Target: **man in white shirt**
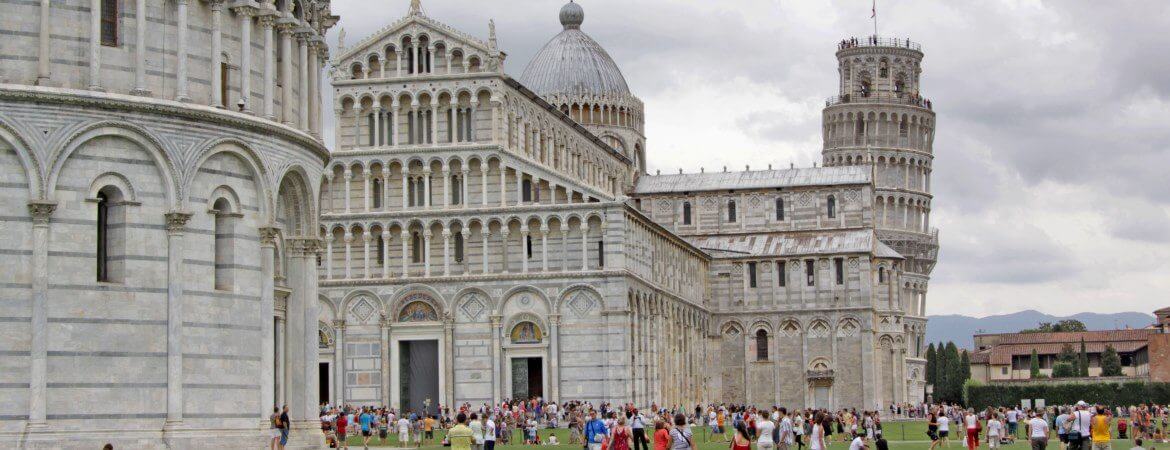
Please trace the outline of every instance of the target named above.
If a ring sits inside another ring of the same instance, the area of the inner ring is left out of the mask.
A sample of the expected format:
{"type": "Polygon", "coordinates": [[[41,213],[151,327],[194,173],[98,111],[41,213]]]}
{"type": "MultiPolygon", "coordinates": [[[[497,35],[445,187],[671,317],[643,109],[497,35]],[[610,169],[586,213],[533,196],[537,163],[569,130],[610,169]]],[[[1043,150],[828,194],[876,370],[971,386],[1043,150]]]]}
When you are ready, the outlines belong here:
{"type": "Polygon", "coordinates": [[[987,423],[987,436],[989,448],[993,450],[998,449],[1000,445],[1000,439],[1003,433],[1003,424],[999,419],[998,413],[992,413],[987,423]]]}
{"type": "Polygon", "coordinates": [[[493,450],[495,442],[496,425],[492,417],[490,415],[484,424],[483,436],[484,444],[484,450],[493,450]]]}
{"type": "Polygon", "coordinates": [[[864,439],[864,435],[858,434],[853,440],[850,445],[849,450],[868,450],[868,447],[865,443],[864,439]]]}
{"type": "Polygon", "coordinates": [[[775,447],[775,443],[773,440],[773,432],[777,426],[765,415],[761,415],[757,414],[756,428],[758,436],[757,446],[758,450],[773,450],[775,447]]]}
{"type": "Polygon", "coordinates": [[[1030,431],[1029,434],[1032,450],[1045,450],[1046,448],[1049,437],[1049,427],[1047,421],[1038,415],[1034,414],[1028,423],[1030,431]]]}
{"type": "Polygon", "coordinates": [[[474,412],[470,417],[468,427],[472,430],[473,436],[472,434],[471,450],[484,450],[484,425],[474,412]]]}
{"type": "Polygon", "coordinates": [[[1087,448],[1091,437],[1090,430],[1092,419],[1092,414],[1087,410],[1088,406],[1085,402],[1081,401],[1077,403],[1075,412],[1066,420],[1073,422],[1072,431],[1076,431],[1080,434],[1079,439],[1075,439],[1070,435],[1068,449],[1070,450],[1082,450],[1087,448]]]}
{"type": "Polygon", "coordinates": [[[645,419],[639,410],[634,410],[631,417],[631,426],[632,432],[633,450],[648,450],[648,442],[646,435],[645,419]]]}
{"type": "Polygon", "coordinates": [[[949,427],[950,419],[945,415],[940,415],[937,419],[938,429],[939,435],[939,439],[943,442],[944,446],[949,447],[949,427]]]}

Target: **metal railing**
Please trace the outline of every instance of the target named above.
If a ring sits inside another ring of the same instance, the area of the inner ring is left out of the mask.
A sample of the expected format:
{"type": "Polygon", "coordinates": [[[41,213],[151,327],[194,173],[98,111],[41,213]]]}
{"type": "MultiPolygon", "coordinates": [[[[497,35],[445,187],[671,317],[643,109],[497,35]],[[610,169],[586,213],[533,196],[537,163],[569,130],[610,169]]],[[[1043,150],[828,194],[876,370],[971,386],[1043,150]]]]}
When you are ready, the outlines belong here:
{"type": "Polygon", "coordinates": [[[859,94],[849,94],[827,97],[825,104],[826,107],[839,104],[858,103],[890,103],[914,106],[932,110],[932,102],[927,98],[915,95],[904,93],[871,93],[867,95],[859,94]]]}
{"type": "Polygon", "coordinates": [[[894,38],[888,38],[870,35],[866,37],[860,38],[855,37],[843,40],[838,45],[839,50],[862,47],[885,47],[904,48],[921,52],[921,45],[908,39],[894,38]]]}

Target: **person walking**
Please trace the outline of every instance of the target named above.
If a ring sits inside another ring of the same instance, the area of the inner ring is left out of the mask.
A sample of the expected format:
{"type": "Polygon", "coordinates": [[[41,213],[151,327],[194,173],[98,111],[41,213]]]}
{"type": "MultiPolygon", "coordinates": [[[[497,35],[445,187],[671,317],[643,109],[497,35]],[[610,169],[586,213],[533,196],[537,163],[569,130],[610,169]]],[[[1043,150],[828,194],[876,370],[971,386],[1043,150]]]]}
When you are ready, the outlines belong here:
{"type": "Polygon", "coordinates": [[[484,450],[494,450],[496,440],[497,428],[495,421],[493,420],[493,416],[488,416],[484,423],[483,438],[484,436],[484,450]]]}
{"type": "Polygon", "coordinates": [[[1068,420],[1072,422],[1071,426],[1065,425],[1071,429],[1067,432],[1069,443],[1068,450],[1088,450],[1084,447],[1090,442],[1090,431],[1092,419],[1092,414],[1087,410],[1088,406],[1085,402],[1081,401],[1076,404],[1075,409],[1071,416],[1068,420]]]}
{"type": "Polygon", "coordinates": [[[626,422],[626,417],[620,415],[612,432],[612,436],[609,447],[609,450],[630,450],[632,439],[632,432],[626,422]]]}
{"type": "Polygon", "coordinates": [[[369,442],[373,434],[373,428],[374,416],[369,407],[362,408],[362,413],[359,415],[358,420],[360,426],[364,449],[369,449],[369,442]]]}
{"type": "Polygon", "coordinates": [[[589,415],[589,420],[586,424],[584,430],[585,438],[588,444],[588,450],[601,450],[603,441],[608,437],[608,431],[603,421],[598,418],[598,414],[596,410],[590,410],[589,415]]]}
{"type": "Polygon", "coordinates": [[[928,415],[928,423],[927,434],[931,441],[931,444],[928,450],[933,450],[940,444],[941,440],[939,433],[939,422],[938,424],[939,415],[933,409],[928,415]]]}
{"type": "Polygon", "coordinates": [[[761,415],[760,414],[756,420],[756,428],[758,437],[757,444],[758,450],[774,450],[776,445],[773,435],[776,427],[775,423],[771,421],[769,417],[761,415]]]}
{"type": "Polygon", "coordinates": [[[290,432],[290,421],[288,413],[289,408],[286,404],[282,409],[279,419],[280,430],[279,449],[283,450],[287,444],[290,432]]]}
{"type": "Polygon", "coordinates": [[[274,406],[273,411],[269,418],[270,424],[270,436],[269,443],[270,450],[276,450],[280,445],[280,436],[281,436],[279,423],[280,417],[280,408],[274,406]]]}
{"type": "Polygon", "coordinates": [[[777,438],[776,443],[777,450],[788,450],[794,440],[794,424],[786,409],[782,407],[778,410],[779,423],[777,427],[778,431],[774,433],[777,438]]]}
{"type": "Polygon", "coordinates": [[[697,450],[697,445],[693,439],[693,435],[687,424],[685,415],[678,413],[673,416],[674,426],[669,433],[671,442],[670,447],[671,450],[697,450]]]}
{"type": "Polygon", "coordinates": [[[949,432],[950,418],[945,414],[940,414],[938,418],[937,417],[937,422],[939,437],[944,447],[949,448],[949,432]]]}
{"type": "Polygon", "coordinates": [[[646,436],[645,418],[640,411],[635,409],[632,414],[631,419],[631,427],[633,439],[633,450],[648,450],[648,442],[646,436]]]}
{"type": "Polygon", "coordinates": [[[653,440],[653,450],[668,450],[668,446],[670,442],[669,430],[667,432],[667,424],[663,419],[659,419],[654,422],[655,427],[655,431],[652,438],[653,440]]]}
{"type": "MultiPolygon", "coordinates": [[[[751,441],[746,426],[743,422],[736,422],[734,425],[735,433],[732,438],[730,445],[730,450],[751,450],[751,441]]],[[[764,448],[760,445],[761,450],[764,448]]]]}
{"type": "Polygon", "coordinates": [[[456,415],[456,425],[449,430],[447,434],[447,438],[452,450],[471,450],[471,445],[473,437],[473,431],[467,425],[468,418],[466,414],[461,412],[456,415]]]}
{"type": "Polygon", "coordinates": [[[1047,421],[1043,419],[1040,415],[1033,413],[1032,417],[1029,421],[1029,436],[1032,450],[1046,450],[1047,442],[1049,438],[1049,427],[1047,421]]]}
{"type": "Polygon", "coordinates": [[[1000,440],[1004,431],[1004,425],[999,419],[999,414],[993,411],[989,414],[989,418],[987,424],[987,435],[988,445],[990,450],[997,450],[1000,446],[1000,440]]]}
{"type": "Polygon", "coordinates": [[[965,412],[963,419],[966,426],[966,443],[968,450],[976,450],[979,445],[979,441],[980,425],[979,418],[975,413],[974,409],[970,409],[965,412]]]}
{"type": "Polygon", "coordinates": [[[809,436],[809,450],[827,450],[827,446],[825,440],[825,425],[827,420],[823,412],[818,412],[814,417],[811,432],[809,436]]]}
{"type": "Polygon", "coordinates": [[[406,448],[409,444],[411,424],[405,413],[400,415],[396,425],[400,447],[406,448]]]}

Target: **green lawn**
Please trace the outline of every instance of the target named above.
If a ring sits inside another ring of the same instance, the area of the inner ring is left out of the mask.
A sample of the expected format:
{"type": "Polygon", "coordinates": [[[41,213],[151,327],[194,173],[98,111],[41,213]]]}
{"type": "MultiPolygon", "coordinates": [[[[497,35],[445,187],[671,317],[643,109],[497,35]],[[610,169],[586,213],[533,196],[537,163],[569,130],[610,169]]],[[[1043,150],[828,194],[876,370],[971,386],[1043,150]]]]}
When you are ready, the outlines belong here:
{"type": "MultiPolygon", "coordinates": [[[[930,443],[925,433],[926,425],[925,421],[902,421],[892,422],[888,421],[883,424],[883,429],[891,450],[928,450],[930,443]]],[[[728,446],[727,440],[716,440],[709,442],[708,430],[697,426],[693,428],[696,433],[699,450],[726,450],[728,446]]],[[[548,450],[581,450],[582,446],[577,444],[570,445],[562,443],[568,442],[568,429],[557,429],[555,433],[562,445],[541,447],[548,450]]],[[[533,446],[524,446],[521,432],[515,431],[512,445],[496,445],[498,450],[531,450],[533,446]]],[[[377,436],[371,437],[370,447],[399,447],[395,434],[390,434],[384,445],[377,436]]],[[[833,435],[829,450],[847,450],[848,442],[841,441],[839,436],[833,435]]],[[[1030,450],[1027,440],[1019,439],[1016,444],[1001,446],[1005,450],[1030,450]]],[[[1113,440],[1113,450],[1128,450],[1134,445],[1128,440],[1113,440]]],[[[951,440],[949,448],[953,450],[965,450],[965,446],[962,438],[955,438],[951,440]]],[[[424,443],[420,450],[441,450],[444,448],[436,441],[424,443]]],[[[348,442],[351,448],[361,448],[362,437],[349,436],[348,442]]],[[[1170,444],[1147,444],[1146,449],[1170,450],[1170,444]]],[[[1059,450],[1059,442],[1053,437],[1049,444],[1048,450],[1059,450]]],[[[551,430],[542,429],[540,434],[544,440],[551,430]]],[[[441,439],[442,431],[436,431],[436,438],[441,439]]],[[[984,450],[989,449],[984,441],[980,448],[984,450]]],[[[797,450],[794,445],[790,450],[797,450]]],[[[941,446],[937,449],[948,448],[941,446]]]]}

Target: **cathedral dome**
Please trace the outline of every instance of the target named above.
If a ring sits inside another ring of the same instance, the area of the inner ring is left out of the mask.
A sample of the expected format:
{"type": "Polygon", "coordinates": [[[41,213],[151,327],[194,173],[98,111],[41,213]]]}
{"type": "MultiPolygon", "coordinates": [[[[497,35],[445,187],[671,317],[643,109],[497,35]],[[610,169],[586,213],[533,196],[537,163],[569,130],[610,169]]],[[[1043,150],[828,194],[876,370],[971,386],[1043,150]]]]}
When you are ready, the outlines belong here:
{"type": "Polygon", "coordinates": [[[565,29],[549,41],[531,60],[521,75],[521,83],[540,95],[569,94],[631,95],[625,79],[618,67],[604,49],[588,35],[580,30],[584,17],[584,11],[578,4],[570,2],[561,9],[559,18],[565,29]]]}

